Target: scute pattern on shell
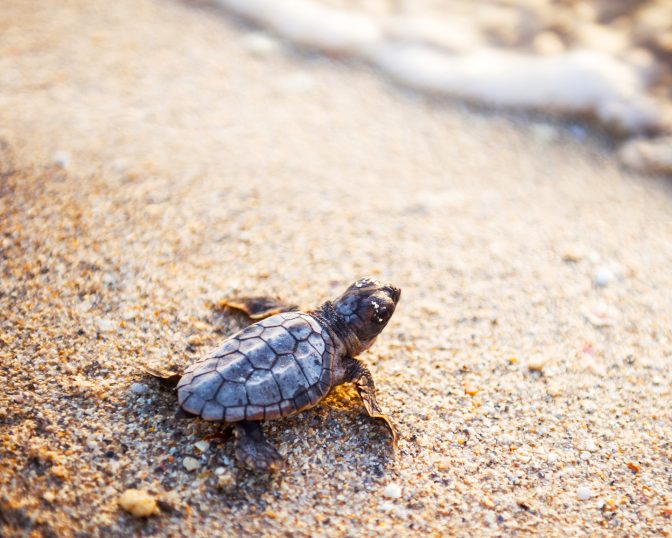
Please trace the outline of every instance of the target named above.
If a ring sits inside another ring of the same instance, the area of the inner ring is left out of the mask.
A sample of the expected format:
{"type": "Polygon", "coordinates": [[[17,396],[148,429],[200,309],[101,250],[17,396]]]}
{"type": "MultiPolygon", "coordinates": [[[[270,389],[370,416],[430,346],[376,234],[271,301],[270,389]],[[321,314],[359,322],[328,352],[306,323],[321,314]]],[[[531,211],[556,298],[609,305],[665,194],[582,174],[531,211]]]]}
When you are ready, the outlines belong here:
{"type": "Polygon", "coordinates": [[[301,312],[288,312],[272,316],[244,329],[227,340],[222,345],[188,368],[178,384],[178,396],[180,404],[187,412],[199,415],[205,420],[231,422],[243,420],[270,420],[288,416],[315,405],[328,393],[332,385],[335,347],[329,334],[313,317],[301,312]]]}

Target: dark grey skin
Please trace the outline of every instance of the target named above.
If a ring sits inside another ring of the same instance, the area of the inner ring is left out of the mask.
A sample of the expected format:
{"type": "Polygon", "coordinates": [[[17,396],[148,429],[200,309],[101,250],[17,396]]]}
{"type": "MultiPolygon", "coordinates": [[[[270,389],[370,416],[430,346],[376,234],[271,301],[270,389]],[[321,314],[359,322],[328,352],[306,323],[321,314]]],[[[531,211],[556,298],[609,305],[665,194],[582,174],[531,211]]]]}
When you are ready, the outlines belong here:
{"type": "Polygon", "coordinates": [[[365,277],[354,283],[335,301],[328,301],[316,309],[306,312],[295,311],[296,307],[284,304],[269,298],[250,298],[227,302],[228,306],[242,310],[254,319],[266,317],[229,338],[222,346],[185,370],[183,375],[172,374],[171,379],[178,380],[178,396],[182,410],[205,419],[233,425],[235,434],[235,452],[238,459],[250,468],[261,470],[275,470],[281,466],[282,458],[275,448],[265,440],[261,427],[261,421],[278,419],[293,415],[318,404],[334,387],[346,383],[354,383],[370,416],[384,421],[392,435],[395,446],[397,441],[396,429],[377,403],[375,385],[370,371],[355,357],[371,347],[392,316],[400,297],[400,288],[365,277]]]}

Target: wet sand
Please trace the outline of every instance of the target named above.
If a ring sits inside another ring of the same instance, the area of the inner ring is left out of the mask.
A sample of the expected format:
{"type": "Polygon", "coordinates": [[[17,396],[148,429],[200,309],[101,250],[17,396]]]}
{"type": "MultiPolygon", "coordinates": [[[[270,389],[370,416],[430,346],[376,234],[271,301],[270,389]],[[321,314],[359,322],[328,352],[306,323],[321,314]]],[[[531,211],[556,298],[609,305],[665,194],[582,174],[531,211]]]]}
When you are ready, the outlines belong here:
{"type": "Polygon", "coordinates": [[[108,6],[75,0],[63,6],[6,1],[0,44],[0,365],[4,388],[0,393],[0,525],[7,536],[249,535],[338,536],[658,535],[672,532],[671,437],[672,187],[668,181],[621,171],[607,141],[594,131],[537,116],[503,115],[399,91],[354,62],[311,55],[281,44],[264,52],[250,45],[250,29],[208,7],[155,0],[122,0],[108,6]],[[210,307],[233,293],[273,293],[310,307],[336,295],[354,279],[370,273],[403,287],[403,300],[388,327],[365,357],[376,379],[381,403],[400,427],[400,446],[393,452],[384,428],[368,419],[354,390],[343,387],[315,410],[265,426],[268,437],[288,459],[285,471],[269,478],[238,467],[229,442],[200,443],[216,426],[175,418],[175,397],[139,371],[145,363],[188,364],[245,323],[241,318],[210,307]],[[118,508],[119,496],[129,488],[145,490],[158,501],[160,514],[138,519],[118,508]]]}

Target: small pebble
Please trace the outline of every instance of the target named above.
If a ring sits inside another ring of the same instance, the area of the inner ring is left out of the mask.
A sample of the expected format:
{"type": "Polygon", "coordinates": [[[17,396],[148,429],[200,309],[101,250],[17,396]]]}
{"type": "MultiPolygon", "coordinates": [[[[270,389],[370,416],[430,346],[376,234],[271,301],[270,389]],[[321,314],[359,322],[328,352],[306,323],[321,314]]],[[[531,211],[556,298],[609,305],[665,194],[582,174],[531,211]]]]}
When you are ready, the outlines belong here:
{"type": "Polygon", "coordinates": [[[627,467],[634,473],[638,473],[640,470],[640,466],[638,463],[631,461],[627,463],[627,467]]]}
{"type": "Polygon", "coordinates": [[[514,439],[510,435],[504,434],[499,436],[498,440],[498,444],[506,446],[514,443],[514,439]]]}
{"type": "Polygon", "coordinates": [[[555,382],[551,382],[547,387],[547,393],[552,397],[557,397],[561,396],[564,392],[564,388],[561,384],[560,382],[556,381],[555,382]]]}
{"type": "Polygon", "coordinates": [[[594,276],[594,282],[596,286],[600,287],[604,287],[608,285],[613,282],[616,278],[615,274],[609,267],[603,266],[596,269],[594,276]]]}
{"type": "Polygon", "coordinates": [[[576,496],[577,494],[578,499],[583,501],[588,500],[593,496],[593,494],[590,488],[586,486],[579,486],[576,491],[576,496]]]}
{"type": "Polygon", "coordinates": [[[207,441],[203,440],[198,442],[194,445],[196,449],[197,449],[202,453],[206,452],[209,448],[211,444],[207,441]]]}
{"type": "Polygon", "coordinates": [[[103,318],[101,318],[97,320],[97,326],[99,331],[104,332],[108,332],[114,330],[116,325],[114,321],[112,320],[107,319],[103,318]]]}
{"type": "Polygon", "coordinates": [[[481,503],[484,507],[492,509],[495,507],[495,503],[489,497],[485,496],[481,499],[481,503]]]}
{"type": "Polygon", "coordinates": [[[148,517],[159,512],[155,499],[146,491],[134,489],[128,489],[118,498],[118,503],[121,508],[135,517],[148,517]]]}
{"type": "Polygon", "coordinates": [[[535,357],[531,359],[530,359],[527,364],[528,369],[533,372],[542,372],[545,365],[545,364],[544,360],[540,357],[535,357]]]}
{"type": "Polygon", "coordinates": [[[249,52],[258,57],[266,57],[274,53],[278,50],[279,46],[278,42],[267,34],[260,32],[254,32],[246,35],[240,40],[244,48],[249,52]]]}
{"type": "Polygon", "coordinates": [[[223,473],[219,474],[218,475],[217,483],[217,487],[222,490],[229,490],[233,488],[236,484],[234,475],[229,471],[225,469],[223,473]]]}
{"type": "Polygon", "coordinates": [[[54,152],[52,159],[55,164],[62,168],[67,168],[71,163],[71,158],[68,152],[61,150],[59,150],[54,152]]]}
{"type": "Polygon", "coordinates": [[[203,340],[201,336],[197,334],[192,335],[187,338],[187,343],[192,346],[200,346],[204,344],[203,340]]]}
{"type": "Polygon", "coordinates": [[[183,459],[183,465],[186,470],[190,472],[196,470],[200,468],[200,463],[196,458],[189,456],[188,456],[183,459]]]}
{"type": "Polygon", "coordinates": [[[147,393],[149,389],[148,385],[147,385],[143,383],[136,383],[138,382],[131,384],[130,390],[132,393],[137,394],[143,394],[147,393]]]}
{"type": "Polygon", "coordinates": [[[590,323],[597,327],[604,327],[613,326],[616,322],[618,318],[618,311],[612,307],[604,303],[599,303],[594,305],[591,309],[587,311],[585,315],[590,323]]]}
{"type": "Polygon", "coordinates": [[[474,396],[478,394],[480,390],[477,387],[470,383],[466,383],[464,387],[464,391],[467,395],[472,396],[474,396]]]}
{"type": "Polygon", "coordinates": [[[125,321],[130,321],[136,318],[136,314],[134,311],[130,310],[123,310],[121,314],[121,318],[125,321]]]}
{"type": "Polygon", "coordinates": [[[382,493],[383,496],[390,499],[397,499],[401,498],[402,494],[402,490],[399,485],[394,483],[389,483],[385,488],[382,493]]]}
{"type": "Polygon", "coordinates": [[[437,469],[438,470],[444,472],[442,471],[447,471],[453,468],[454,466],[450,460],[451,459],[445,458],[439,458],[435,460],[435,465],[437,469]]]}
{"type": "Polygon", "coordinates": [[[585,255],[583,251],[577,246],[568,246],[563,252],[561,256],[562,260],[566,262],[576,263],[580,261],[585,255]]]}
{"type": "Polygon", "coordinates": [[[51,474],[56,477],[64,480],[68,480],[70,478],[70,474],[66,467],[62,465],[56,465],[51,467],[51,474]]]}
{"type": "Polygon", "coordinates": [[[589,460],[591,456],[591,453],[587,451],[583,451],[580,455],[580,458],[585,461],[589,460]]]}
{"type": "Polygon", "coordinates": [[[598,447],[594,440],[590,439],[589,439],[585,442],[584,446],[585,450],[590,452],[594,452],[598,450],[598,447]]]}
{"type": "Polygon", "coordinates": [[[591,400],[587,400],[583,402],[582,402],[581,406],[586,413],[594,413],[597,409],[598,408],[596,403],[591,400]]]}

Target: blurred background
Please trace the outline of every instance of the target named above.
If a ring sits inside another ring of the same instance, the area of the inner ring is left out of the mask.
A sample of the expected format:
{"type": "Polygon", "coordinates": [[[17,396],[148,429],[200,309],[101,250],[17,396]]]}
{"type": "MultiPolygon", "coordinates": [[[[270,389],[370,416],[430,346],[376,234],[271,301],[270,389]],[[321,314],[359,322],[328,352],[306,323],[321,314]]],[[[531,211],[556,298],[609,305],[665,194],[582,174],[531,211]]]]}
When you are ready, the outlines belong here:
{"type": "MultiPolygon", "coordinates": [[[[613,134],[631,140],[622,146],[619,156],[625,166],[645,172],[670,173],[670,136],[652,140],[633,140],[640,135],[669,135],[672,128],[671,98],[672,78],[672,3],[666,0],[638,1],[561,1],[543,0],[414,2],[377,0],[360,2],[300,1],[282,2],[221,0],[213,2],[297,44],[328,53],[338,53],[364,60],[400,84],[433,95],[447,96],[490,107],[508,107],[596,120],[613,134]]],[[[260,35],[246,43],[251,50],[268,50],[273,46],[260,35]]]]}

